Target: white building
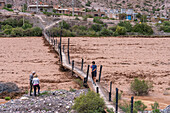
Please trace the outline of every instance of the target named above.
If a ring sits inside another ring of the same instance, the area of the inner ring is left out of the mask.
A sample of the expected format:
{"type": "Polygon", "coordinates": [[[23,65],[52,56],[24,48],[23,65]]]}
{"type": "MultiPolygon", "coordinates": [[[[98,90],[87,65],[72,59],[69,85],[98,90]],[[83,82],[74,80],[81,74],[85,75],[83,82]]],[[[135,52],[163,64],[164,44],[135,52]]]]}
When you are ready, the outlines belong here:
{"type": "Polygon", "coordinates": [[[28,11],[33,12],[53,12],[53,6],[51,5],[29,5],[28,7],[28,11]]]}

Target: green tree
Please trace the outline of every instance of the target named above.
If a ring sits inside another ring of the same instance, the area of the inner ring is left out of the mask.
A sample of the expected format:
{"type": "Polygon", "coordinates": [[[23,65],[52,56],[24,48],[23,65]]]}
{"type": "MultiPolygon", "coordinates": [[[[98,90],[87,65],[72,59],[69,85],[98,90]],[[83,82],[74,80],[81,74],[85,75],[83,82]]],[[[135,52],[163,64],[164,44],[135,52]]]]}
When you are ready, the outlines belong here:
{"type": "Polygon", "coordinates": [[[138,23],[133,27],[133,31],[136,32],[140,33],[141,34],[148,35],[152,35],[153,33],[152,27],[146,24],[147,23],[138,24],[138,23]]]}
{"type": "Polygon", "coordinates": [[[100,32],[100,36],[112,36],[113,33],[111,33],[113,32],[105,28],[103,28],[100,32]]]}
{"type": "Polygon", "coordinates": [[[128,21],[122,21],[118,23],[118,26],[125,27],[127,31],[127,32],[131,32],[132,30],[132,24],[128,21]]]}
{"type": "Polygon", "coordinates": [[[70,25],[66,22],[63,20],[63,21],[59,23],[60,28],[63,27],[65,29],[69,29],[70,27],[70,25]]]}
{"type": "Polygon", "coordinates": [[[125,35],[126,33],[127,32],[125,27],[117,26],[116,31],[117,34],[121,35],[125,35]]]}
{"type": "Polygon", "coordinates": [[[95,31],[96,32],[103,30],[102,29],[102,25],[97,24],[93,24],[90,29],[95,31]]]}
{"type": "Polygon", "coordinates": [[[17,28],[13,28],[11,32],[11,36],[16,37],[22,37],[23,35],[23,29],[18,27],[17,28]]]}
{"type": "Polygon", "coordinates": [[[32,25],[27,23],[26,23],[21,27],[24,29],[32,28],[32,25]]]}

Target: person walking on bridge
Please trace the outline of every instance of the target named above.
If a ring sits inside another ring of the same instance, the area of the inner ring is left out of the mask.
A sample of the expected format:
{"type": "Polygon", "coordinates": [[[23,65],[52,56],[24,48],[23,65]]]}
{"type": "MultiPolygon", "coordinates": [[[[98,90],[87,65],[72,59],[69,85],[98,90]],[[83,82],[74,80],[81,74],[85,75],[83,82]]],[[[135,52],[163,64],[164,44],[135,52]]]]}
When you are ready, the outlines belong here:
{"type": "Polygon", "coordinates": [[[32,90],[33,84],[32,83],[34,76],[36,73],[34,70],[31,75],[30,73],[29,81],[30,79],[30,96],[32,96],[32,95],[31,92],[32,94],[32,90]]]}
{"type": "Polygon", "coordinates": [[[40,83],[37,75],[35,75],[32,82],[33,83],[34,91],[34,96],[36,96],[36,88],[38,88],[38,96],[40,93],[40,88],[39,83],[40,83]]]}
{"type": "Polygon", "coordinates": [[[91,70],[93,82],[93,84],[97,85],[96,84],[96,78],[97,66],[95,65],[95,61],[93,61],[92,64],[91,68],[92,72],[91,70]]]}

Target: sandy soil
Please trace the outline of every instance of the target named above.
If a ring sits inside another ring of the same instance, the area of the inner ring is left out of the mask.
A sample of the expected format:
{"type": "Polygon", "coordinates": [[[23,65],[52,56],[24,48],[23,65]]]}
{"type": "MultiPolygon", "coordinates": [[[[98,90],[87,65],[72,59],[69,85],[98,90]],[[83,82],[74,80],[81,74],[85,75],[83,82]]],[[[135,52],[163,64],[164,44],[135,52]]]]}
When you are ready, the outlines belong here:
{"type": "MultiPolygon", "coordinates": [[[[70,52],[71,60],[74,60],[76,65],[80,67],[81,62],[81,58],[85,58],[85,64],[84,71],[86,71],[86,66],[95,60],[99,70],[100,65],[103,65],[103,69],[101,81],[103,85],[106,89],[109,89],[109,84],[112,80],[114,92],[116,87],[123,91],[123,97],[126,98],[126,97],[130,98],[129,96],[133,95],[130,89],[130,84],[133,79],[137,77],[141,79],[149,80],[149,81],[153,82],[153,88],[150,92],[148,96],[142,97],[135,97],[144,101],[148,106],[155,101],[159,101],[161,108],[165,108],[168,105],[170,105],[170,91],[165,89],[170,87],[170,67],[169,69],[170,63],[170,39],[166,38],[157,38],[155,39],[143,38],[90,38],[85,37],[83,38],[75,37],[70,39],[70,43],[71,41],[70,52]]],[[[63,38],[63,44],[67,44],[67,38],[63,38]]]]}
{"type": "Polygon", "coordinates": [[[71,77],[68,72],[63,72],[59,71],[59,62],[56,54],[50,52],[50,51],[49,47],[44,45],[44,43],[43,38],[33,38],[27,37],[25,38],[0,38],[0,81],[7,82],[11,82],[15,83],[21,88],[28,89],[29,85],[29,75],[30,75],[32,71],[36,71],[38,76],[39,76],[41,90],[49,90],[64,89],[69,90],[70,88],[71,87],[76,89],[80,87],[74,82],[74,78],[71,77]]]}

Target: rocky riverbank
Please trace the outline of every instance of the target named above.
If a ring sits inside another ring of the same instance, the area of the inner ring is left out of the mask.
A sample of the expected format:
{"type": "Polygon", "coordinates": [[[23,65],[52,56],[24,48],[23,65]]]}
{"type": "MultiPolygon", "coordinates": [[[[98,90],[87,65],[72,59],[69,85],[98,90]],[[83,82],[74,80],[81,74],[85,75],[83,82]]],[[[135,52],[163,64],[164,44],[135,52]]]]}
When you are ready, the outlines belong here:
{"type": "Polygon", "coordinates": [[[0,105],[0,112],[7,113],[43,113],[67,113],[71,111],[71,107],[73,104],[74,99],[79,96],[81,95],[79,94],[87,93],[88,91],[88,89],[74,90],[73,89],[70,91],[63,90],[51,91],[42,91],[40,95],[36,97],[27,95],[28,94],[24,95],[20,99],[10,100],[9,102],[0,105]]]}

